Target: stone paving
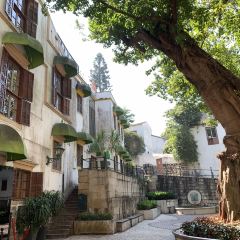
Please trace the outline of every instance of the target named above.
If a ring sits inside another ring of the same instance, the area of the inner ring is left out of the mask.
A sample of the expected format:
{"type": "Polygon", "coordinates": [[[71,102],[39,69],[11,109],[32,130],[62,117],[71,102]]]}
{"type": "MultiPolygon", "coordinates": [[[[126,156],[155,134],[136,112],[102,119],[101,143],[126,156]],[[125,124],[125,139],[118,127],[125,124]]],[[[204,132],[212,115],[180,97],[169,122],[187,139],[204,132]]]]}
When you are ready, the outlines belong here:
{"type": "Polygon", "coordinates": [[[65,240],[156,240],[154,239],[161,240],[174,240],[174,236],[172,234],[172,230],[180,227],[181,223],[192,220],[197,216],[185,215],[179,216],[174,214],[168,215],[161,214],[159,217],[154,220],[145,220],[128,230],[122,233],[117,233],[113,235],[89,235],[71,236],[65,240]]]}

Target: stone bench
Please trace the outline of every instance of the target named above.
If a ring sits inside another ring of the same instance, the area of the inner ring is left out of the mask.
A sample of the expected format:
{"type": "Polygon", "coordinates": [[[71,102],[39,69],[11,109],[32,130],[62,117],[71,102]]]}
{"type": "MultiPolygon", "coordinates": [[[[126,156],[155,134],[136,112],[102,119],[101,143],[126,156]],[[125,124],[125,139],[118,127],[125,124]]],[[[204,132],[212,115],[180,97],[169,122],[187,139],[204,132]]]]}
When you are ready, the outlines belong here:
{"type": "Polygon", "coordinates": [[[132,216],[131,216],[127,218],[119,220],[116,221],[116,228],[117,232],[123,232],[139,223],[140,222],[142,222],[144,218],[143,214],[137,214],[132,216]]]}

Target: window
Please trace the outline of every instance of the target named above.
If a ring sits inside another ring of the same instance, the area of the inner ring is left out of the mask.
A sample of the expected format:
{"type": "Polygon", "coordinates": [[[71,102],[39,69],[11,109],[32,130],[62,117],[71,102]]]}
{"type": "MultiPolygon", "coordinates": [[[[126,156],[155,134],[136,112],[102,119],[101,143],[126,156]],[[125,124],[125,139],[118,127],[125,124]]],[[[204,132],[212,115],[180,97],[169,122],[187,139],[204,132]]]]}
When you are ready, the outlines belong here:
{"type": "Polygon", "coordinates": [[[91,98],[89,101],[89,131],[91,136],[95,137],[95,104],[93,100],[91,98]]]}
{"type": "Polygon", "coordinates": [[[115,115],[113,115],[114,127],[115,131],[117,128],[117,122],[116,124],[117,120],[115,115]]]}
{"type": "Polygon", "coordinates": [[[13,190],[13,199],[16,200],[21,200],[27,197],[29,197],[30,189],[30,182],[31,172],[18,169],[14,170],[13,190]]]}
{"type": "Polygon", "coordinates": [[[28,197],[34,197],[38,196],[42,193],[43,189],[43,173],[41,172],[32,172],[19,169],[14,169],[13,188],[13,200],[22,200],[28,197]]]}
{"type": "Polygon", "coordinates": [[[7,191],[7,180],[2,180],[1,189],[1,191],[7,191]]]}
{"type": "Polygon", "coordinates": [[[11,58],[7,51],[3,48],[3,52],[0,69],[0,113],[1,113],[10,119],[18,122],[25,125],[30,126],[30,114],[31,106],[33,91],[33,87],[34,75],[21,67],[13,58],[11,58]]]}
{"type": "Polygon", "coordinates": [[[52,102],[55,107],[61,112],[66,115],[69,115],[70,109],[71,89],[71,79],[64,78],[57,70],[56,68],[53,68],[52,90],[52,102]]]}
{"type": "Polygon", "coordinates": [[[214,127],[206,127],[206,133],[208,142],[208,146],[209,145],[219,144],[219,141],[216,128],[214,127]]]}
{"type": "Polygon", "coordinates": [[[78,167],[82,167],[82,163],[83,151],[83,147],[81,145],[77,144],[77,165],[78,167]]]}
{"type": "MultiPolygon", "coordinates": [[[[61,167],[62,163],[61,157],[59,160],[53,161],[52,165],[52,169],[59,171],[61,171],[61,167]]],[[[53,141],[53,158],[57,157],[56,156],[55,153],[55,149],[57,146],[58,144],[59,146],[59,142],[55,141],[53,141]]]]}
{"type": "Polygon", "coordinates": [[[83,100],[81,96],[77,94],[77,111],[81,113],[82,113],[83,109],[83,100]]]}
{"type": "Polygon", "coordinates": [[[5,11],[8,16],[14,25],[18,28],[20,32],[24,32],[35,38],[36,36],[37,25],[38,19],[38,4],[36,1],[32,0],[6,0],[5,11]]]}

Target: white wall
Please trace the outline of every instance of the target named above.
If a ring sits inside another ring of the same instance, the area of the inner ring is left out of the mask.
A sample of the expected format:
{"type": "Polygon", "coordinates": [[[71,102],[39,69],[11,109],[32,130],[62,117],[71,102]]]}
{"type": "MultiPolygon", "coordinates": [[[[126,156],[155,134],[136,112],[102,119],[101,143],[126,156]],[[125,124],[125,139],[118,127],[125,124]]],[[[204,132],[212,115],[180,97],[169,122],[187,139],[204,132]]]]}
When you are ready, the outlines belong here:
{"type": "Polygon", "coordinates": [[[212,145],[208,145],[208,143],[205,128],[204,126],[199,126],[192,129],[191,130],[193,134],[194,138],[197,143],[198,147],[199,168],[202,169],[202,174],[206,174],[209,175],[211,167],[215,174],[220,168],[220,161],[217,157],[217,155],[221,152],[225,150],[225,147],[223,143],[223,138],[225,135],[225,131],[222,126],[219,123],[216,129],[219,141],[219,144],[212,145]]]}
{"type": "Polygon", "coordinates": [[[156,166],[156,162],[155,158],[153,154],[159,154],[163,152],[164,143],[166,142],[162,138],[152,135],[152,131],[150,126],[147,122],[143,122],[143,123],[131,125],[129,129],[130,131],[134,131],[140,136],[143,138],[145,145],[145,152],[142,154],[137,156],[135,160],[137,164],[141,166],[144,164],[151,164],[155,166],[156,166]]]}

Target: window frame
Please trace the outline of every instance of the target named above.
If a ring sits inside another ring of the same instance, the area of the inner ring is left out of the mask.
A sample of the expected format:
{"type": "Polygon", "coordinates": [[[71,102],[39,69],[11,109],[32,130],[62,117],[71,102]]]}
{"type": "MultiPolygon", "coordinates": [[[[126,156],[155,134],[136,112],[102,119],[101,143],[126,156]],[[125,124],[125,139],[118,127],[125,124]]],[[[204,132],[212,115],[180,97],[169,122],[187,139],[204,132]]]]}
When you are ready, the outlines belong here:
{"type": "Polygon", "coordinates": [[[77,167],[82,167],[82,163],[83,153],[83,146],[79,144],[77,144],[77,167]]]}
{"type": "Polygon", "coordinates": [[[9,18],[11,22],[19,32],[23,32],[28,34],[33,37],[36,38],[37,29],[38,21],[38,2],[34,0],[21,0],[22,4],[22,8],[20,8],[19,0],[6,0],[5,5],[5,11],[9,18]],[[20,19],[20,25],[18,21],[18,20],[20,19]]]}
{"type": "Polygon", "coordinates": [[[4,47],[3,49],[1,58],[0,73],[0,91],[1,91],[0,95],[1,99],[0,106],[0,114],[11,120],[24,125],[29,126],[30,124],[31,102],[32,102],[33,90],[34,74],[28,71],[21,66],[8,52],[4,47]],[[6,101],[10,98],[15,99],[14,109],[14,116],[12,117],[9,113],[11,110],[10,101],[6,101]],[[17,72],[16,83],[16,91],[13,91],[13,72],[15,71],[17,72]],[[9,85],[9,75],[11,75],[10,86],[9,85]],[[5,111],[6,106],[8,111],[5,111]],[[7,107],[7,102],[9,105],[7,107]]]}
{"type": "MultiPolygon", "coordinates": [[[[52,170],[55,171],[62,172],[62,158],[59,159],[61,160],[53,161],[52,164],[52,170]]],[[[52,153],[53,157],[54,158],[56,157],[55,148],[58,144],[62,144],[60,142],[55,139],[53,141],[52,149],[53,155],[52,153]]]]}
{"type": "Polygon", "coordinates": [[[78,94],[77,95],[77,112],[81,113],[82,115],[83,111],[83,97],[78,94]]]}
{"type": "Polygon", "coordinates": [[[208,145],[214,145],[219,144],[218,134],[217,132],[217,128],[215,127],[205,127],[206,134],[208,145]],[[212,136],[214,135],[213,132],[214,131],[215,131],[215,135],[217,136],[212,136]],[[209,136],[209,132],[210,130],[210,134],[209,136]]]}

